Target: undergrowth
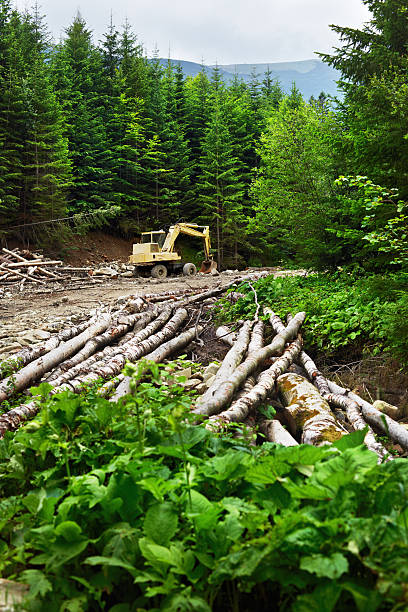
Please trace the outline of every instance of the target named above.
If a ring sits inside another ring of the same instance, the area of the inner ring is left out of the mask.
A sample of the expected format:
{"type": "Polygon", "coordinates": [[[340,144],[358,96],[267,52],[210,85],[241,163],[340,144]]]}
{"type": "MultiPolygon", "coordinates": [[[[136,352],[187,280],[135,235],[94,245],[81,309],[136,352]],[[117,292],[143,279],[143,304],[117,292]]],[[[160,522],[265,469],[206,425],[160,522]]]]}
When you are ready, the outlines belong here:
{"type": "MultiPolygon", "coordinates": [[[[258,281],[255,285],[258,299],[262,306],[269,306],[283,318],[289,313],[294,314],[299,311],[306,311],[307,317],[303,332],[306,346],[312,350],[325,350],[326,355],[334,354],[340,349],[352,349],[374,353],[384,350],[389,352],[408,367],[408,274],[401,274],[377,275],[366,277],[357,277],[346,274],[317,274],[304,277],[287,277],[279,278],[267,277],[258,281]]],[[[247,295],[231,306],[227,298],[222,300],[222,320],[238,319],[254,315],[255,307],[254,292],[245,284],[237,290],[247,295]]]]}
{"type": "Polygon", "coordinates": [[[35,420],[0,441],[0,576],[28,584],[31,588],[25,605],[28,610],[67,611],[104,610],[123,612],[153,610],[204,612],[225,610],[364,611],[406,610],[408,571],[408,472],[404,459],[378,465],[376,456],[361,444],[365,432],[356,432],[331,445],[318,448],[304,445],[286,448],[267,443],[255,448],[229,435],[219,436],[190,422],[190,399],[181,387],[162,378],[162,369],[152,365],[150,380],[139,381],[133,396],[114,405],[91,390],[77,397],[67,392],[48,398],[46,386],[33,393],[41,395],[41,410],[35,420]]]}

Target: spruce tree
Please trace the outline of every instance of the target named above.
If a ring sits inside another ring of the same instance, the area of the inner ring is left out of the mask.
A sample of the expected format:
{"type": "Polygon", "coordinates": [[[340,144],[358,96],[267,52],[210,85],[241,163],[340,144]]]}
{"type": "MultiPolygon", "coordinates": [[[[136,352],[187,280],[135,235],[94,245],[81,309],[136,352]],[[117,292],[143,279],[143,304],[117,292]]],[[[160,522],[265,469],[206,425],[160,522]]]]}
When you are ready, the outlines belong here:
{"type": "Polygon", "coordinates": [[[103,73],[103,63],[101,55],[92,44],[91,34],[79,13],[66,31],[67,37],[57,48],[53,60],[54,81],[67,124],[67,134],[73,171],[73,185],[70,191],[70,208],[75,212],[106,208],[118,201],[118,195],[111,192],[113,177],[109,167],[112,153],[109,148],[104,118],[105,114],[103,102],[104,80],[100,78],[103,73]]]}
{"type": "Polygon", "coordinates": [[[213,104],[213,109],[209,124],[206,130],[203,145],[203,152],[200,162],[200,174],[198,180],[200,200],[204,210],[203,219],[215,229],[218,264],[220,268],[224,263],[238,265],[238,248],[239,230],[242,226],[243,216],[241,201],[243,194],[243,186],[240,180],[240,166],[239,161],[233,154],[233,145],[228,126],[225,109],[218,81],[213,104]]]}

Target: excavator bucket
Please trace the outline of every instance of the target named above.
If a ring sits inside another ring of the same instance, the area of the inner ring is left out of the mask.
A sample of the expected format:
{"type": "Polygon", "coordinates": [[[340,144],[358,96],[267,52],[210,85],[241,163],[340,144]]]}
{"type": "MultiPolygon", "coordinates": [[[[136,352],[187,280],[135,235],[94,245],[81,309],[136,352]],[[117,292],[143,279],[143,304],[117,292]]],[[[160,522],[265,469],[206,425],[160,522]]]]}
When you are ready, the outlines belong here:
{"type": "Polygon", "coordinates": [[[201,265],[199,272],[207,274],[210,274],[212,271],[217,269],[217,264],[218,263],[213,260],[204,260],[201,265]]]}

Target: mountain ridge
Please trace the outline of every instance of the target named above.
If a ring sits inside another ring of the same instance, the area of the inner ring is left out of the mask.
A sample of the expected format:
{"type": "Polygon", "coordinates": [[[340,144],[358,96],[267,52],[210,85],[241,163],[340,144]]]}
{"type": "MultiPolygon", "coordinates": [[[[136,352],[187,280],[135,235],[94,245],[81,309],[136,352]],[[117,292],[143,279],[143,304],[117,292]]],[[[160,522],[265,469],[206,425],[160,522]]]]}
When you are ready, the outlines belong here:
{"type": "Polygon", "coordinates": [[[204,69],[209,72],[217,65],[222,77],[228,84],[236,74],[246,82],[251,80],[254,68],[258,78],[261,82],[265,72],[269,67],[272,78],[277,79],[280,83],[283,90],[289,93],[293,81],[306,99],[312,96],[316,97],[323,91],[327,94],[334,96],[339,94],[336,82],[340,77],[340,73],[318,59],[301,60],[297,61],[252,63],[222,64],[205,65],[185,60],[158,58],[159,63],[165,67],[170,61],[173,66],[180,64],[185,75],[194,77],[204,69]]]}

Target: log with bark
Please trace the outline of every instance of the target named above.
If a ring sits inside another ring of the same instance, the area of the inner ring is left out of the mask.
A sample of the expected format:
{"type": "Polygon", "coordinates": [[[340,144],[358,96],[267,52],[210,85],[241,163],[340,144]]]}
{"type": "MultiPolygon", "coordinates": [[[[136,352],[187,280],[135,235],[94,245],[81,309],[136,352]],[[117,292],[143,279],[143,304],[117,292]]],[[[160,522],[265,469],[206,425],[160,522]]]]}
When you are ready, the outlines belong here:
{"type": "Polygon", "coordinates": [[[264,402],[270,393],[274,390],[276,381],[279,376],[284,373],[300,352],[302,345],[301,340],[299,337],[287,347],[282,356],[278,357],[272,365],[258,376],[256,384],[245,393],[238,399],[232,403],[228,409],[218,414],[216,418],[220,419],[224,422],[240,422],[246,419],[249,415],[259,405],[264,402]]]}
{"type": "Polygon", "coordinates": [[[395,442],[401,446],[404,450],[408,450],[408,431],[393,419],[378,410],[359,396],[351,391],[342,387],[331,381],[328,381],[329,388],[332,393],[349,398],[355,402],[360,408],[364,419],[371,425],[376,427],[395,442]]]}
{"type": "Polygon", "coordinates": [[[56,348],[62,343],[80,334],[94,323],[96,319],[92,318],[74,326],[65,328],[53,336],[43,343],[31,347],[27,347],[7,358],[0,363],[0,378],[13,373],[45,354],[56,348]]]}
{"type": "Polygon", "coordinates": [[[365,445],[372,451],[376,453],[381,460],[385,459],[390,460],[389,453],[382,444],[377,441],[373,431],[363,418],[361,414],[359,406],[356,401],[347,396],[336,393],[332,393],[329,388],[329,384],[327,380],[317,368],[313,360],[303,351],[299,354],[299,361],[305,370],[311,381],[315,384],[323,398],[327,400],[329,404],[345,410],[348,419],[354,430],[362,430],[367,429],[364,441],[365,445]]]}
{"type": "Polygon", "coordinates": [[[296,374],[286,373],[277,378],[277,385],[278,393],[285,407],[285,413],[292,436],[301,436],[301,442],[317,446],[338,440],[342,436],[348,433],[346,429],[336,421],[328,403],[313,385],[304,378],[296,374]]]}
{"type": "Polygon", "coordinates": [[[229,350],[216,374],[213,382],[207,390],[198,400],[196,404],[198,410],[201,406],[205,406],[207,403],[213,396],[218,387],[224,382],[228,380],[241,362],[247,350],[251,335],[251,331],[254,324],[254,321],[245,321],[239,332],[236,340],[229,350]]]}
{"type": "Polygon", "coordinates": [[[137,345],[148,338],[165,324],[171,316],[171,309],[165,309],[152,321],[150,320],[155,316],[155,312],[144,313],[143,323],[150,321],[144,328],[134,333],[130,333],[126,342],[117,346],[106,346],[103,350],[92,356],[87,358],[86,360],[59,374],[58,378],[52,380],[52,384],[57,387],[61,386],[64,383],[81,375],[86,374],[106,363],[113,358],[127,350],[127,348],[137,345]]]}

